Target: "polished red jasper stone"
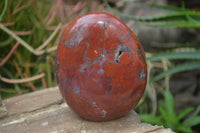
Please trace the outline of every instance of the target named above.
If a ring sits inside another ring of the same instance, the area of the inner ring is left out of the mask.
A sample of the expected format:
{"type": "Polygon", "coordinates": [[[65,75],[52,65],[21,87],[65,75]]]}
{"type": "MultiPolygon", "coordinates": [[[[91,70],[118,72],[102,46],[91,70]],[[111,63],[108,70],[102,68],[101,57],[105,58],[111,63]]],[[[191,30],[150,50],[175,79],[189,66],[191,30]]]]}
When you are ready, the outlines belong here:
{"type": "Polygon", "coordinates": [[[71,109],[83,118],[94,121],[105,121],[118,118],[129,112],[138,102],[142,96],[145,89],[147,78],[147,68],[144,53],[140,43],[132,31],[119,19],[107,13],[91,13],[80,17],[79,17],[69,24],[63,33],[57,50],[56,59],[56,75],[59,88],[63,97],[71,109]]]}

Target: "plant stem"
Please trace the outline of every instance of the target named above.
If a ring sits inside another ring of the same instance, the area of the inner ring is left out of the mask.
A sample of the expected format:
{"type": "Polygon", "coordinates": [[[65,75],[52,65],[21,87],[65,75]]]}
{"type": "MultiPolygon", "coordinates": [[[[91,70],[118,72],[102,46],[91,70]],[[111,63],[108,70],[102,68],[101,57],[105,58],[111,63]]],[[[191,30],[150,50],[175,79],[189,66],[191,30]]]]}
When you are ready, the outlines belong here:
{"type": "MultiPolygon", "coordinates": [[[[47,88],[46,82],[44,77],[42,77],[41,81],[42,79],[42,84],[44,89],[47,88]]],[[[41,66],[40,71],[42,74],[43,72],[43,68],[41,66]]]]}
{"type": "Polygon", "coordinates": [[[5,1],[4,8],[0,16],[0,20],[1,22],[2,18],[6,11],[7,7],[7,5],[8,1],[6,0],[5,1]]]}
{"type": "MultiPolygon", "coordinates": [[[[52,39],[61,27],[61,23],[58,25],[56,29],[44,44],[43,44],[38,48],[36,50],[32,48],[32,47],[18,36],[13,32],[6,27],[0,23],[0,29],[1,29],[11,36],[16,40],[23,46],[28,50],[35,55],[40,56],[38,55],[42,55],[45,51],[44,49],[44,51],[40,51],[40,49],[41,49],[47,45],[52,39]]],[[[48,51],[46,52],[50,52],[56,50],[55,49],[55,47],[53,47],[53,50],[51,49],[48,51]]]]}
{"type": "Polygon", "coordinates": [[[19,45],[19,42],[17,42],[13,47],[9,53],[8,54],[3,60],[0,64],[0,66],[3,66],[9,59],[12,55],[19,45]]]}
{"type": "MultiPolygon", "coordinates": [[[[165,84],[166,91],[167,90],[169,90],[169,82],[170,78],[168,74],[165,78],[165,82],[164,80],[165,84]]],[[[167,71],[168,69],[167,63],[167,59],[164,59],[162,60],[164,71],[167,71]]]]}
{"type": "MultiPolygon", "coordinates": [[[[28,82],[28,83],[31,88],[33,91],[37,91],[37,89],[31,81],[28,82]]],[[[24,74],[25,78],[28,78],[26,74],[24,74]]]]}
{"type": "Polygon", "coordinates": [[[39,51],[49,44],[49,43],[57,33],[61,27],[61,23],[59,23],[59,24],[56,28],[55,30],[47,40],[41,45],[35,50],[38,51],[39,51]]]}
{"type": "Polygon", "coordinates": [[[43,73],[40,74],[29,78],[19,79],[8,79],[4,77],[0,77],[0,79],[4,82],[12,84],[23,83],[24,83],[36,80],[41,78],[45,76],[45,74],[43,73]]]}
{"type": "Polygon", "coordinates": [[[34,49],[30,46],[29,45],[28,43],[27,43],[14,33],[6,27],[0,23],[0,29],[1,29],[11,36],[16,40],[27,49],[32,53],[35,54],[35,53],[34,49]]]}
{"type": "Polygon", "coordinates": [[[50,57],[48,55],[46,58],[46,66],[47,72],[48,86],[51,87],[52,85],[52,81],[51,72],[50,61],[50,57]]]}

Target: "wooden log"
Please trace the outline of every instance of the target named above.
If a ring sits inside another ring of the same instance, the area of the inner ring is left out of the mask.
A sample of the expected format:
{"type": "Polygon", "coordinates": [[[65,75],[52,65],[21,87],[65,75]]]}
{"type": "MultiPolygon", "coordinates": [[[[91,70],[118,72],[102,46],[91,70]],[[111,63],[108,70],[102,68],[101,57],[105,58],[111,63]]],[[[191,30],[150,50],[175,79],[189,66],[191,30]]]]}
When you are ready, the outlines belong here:
{"type": "Polygon", "coordinates": [[[133,111],[125,116],[115,120],[104,122],[94,122],[85,120],[81,118],[72,111],[62,99],[57,87],[52,88],[23,95],[3,100],[3,103],[7,109],[8,113],[6,117],[0,119],[0,133],[60,133],[118,133],[145,133],[149,132],[162,133],[169,133],[173,132],[169,129],[166,129],[161,126],[154,126],[145,123],[141,123],[139,119],[137,114],[133,111]]]}

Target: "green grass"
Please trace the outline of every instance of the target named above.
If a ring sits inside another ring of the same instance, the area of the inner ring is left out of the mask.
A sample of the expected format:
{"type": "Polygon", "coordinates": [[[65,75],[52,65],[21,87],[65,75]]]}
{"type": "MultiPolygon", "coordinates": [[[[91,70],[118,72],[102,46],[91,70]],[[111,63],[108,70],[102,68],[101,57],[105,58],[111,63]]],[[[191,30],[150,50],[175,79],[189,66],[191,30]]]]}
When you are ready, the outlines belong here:
{"type": "Polygon", "coordinates": [[[157,116],[153,114],[140,114],[139,116],[141,120],[152,124],[158,125],[162,125],[166,127],[171,128],[173,131],[178,132],[193,133],[192,127],[200,124],[200,116],[197,115],[200,113],[200,106],[194,111],[193,110],[195,109],[191,107],[189,107],[183,110],[178,114],[176,114],[174,106],[174,100],[173,96],[169,90],[166,90],[165,94],[164,95],[164,104],[162,100],[159,106],[159,115],[157,116]],[[185,117],[190,113],[192,112],[193,111],[189,118],[188,116],[185,120],[184,117],[185,117]]]}
{"type": "MultiPolygon", "coordinates": [[[[50,1],[48,5],[46,2],[37,0],[33,2],[33,1],[18,0],[14,1],[5,0],[0,2],[1,6],[5,7],[0,9],[6,9],[1,12],[0,23],[0,51],[1,53],[0,60],[3,60],[8,53],[17,41],[20,44],[11,57],[7,62],[7,63],[0,67],[0,75],[7,78],[12,79],[22,79],[28,77],[32,77],[32,76],[40,74],[40,67],[38,67],[38,62],[46,62],[45,57],[46,53],[39,55],[34,55],[34,49],[38,47],[46,41],[51,34],[52,34],[53,30],[49,30],[47,28],[55,25],[50,25],[46,28],[39,18],[47,15],[53,3],[50,1]],[[42,8],[34,8],[39,5],[46,7],[42,10],[42,8]]],[[[4,90],[6,89],[1,89],[2,97],[5,98],[10,96],[27,92],[32,91],[32,89],[27,83],[19,84],[11,84],[0,81],[1,83],[0,88],[7,88],[7,87],[16,89],[11,93],[4,90]]],[[[49,43],[47,47],[51,47],[55,46],[58,42],[55,42],[58,40],[54,40],[49,43]]],[[[41,87],[41,83],[38,81],[34,81],[35,87],[41,87]]],[[[54,58],[55,52],[51,53],[52,60],[54,58]]],[[[53,73],[55,67],[51,67],[51,72],[53,73]]],[[[46,69],[42,70],[45,72],[46,69]]]]}

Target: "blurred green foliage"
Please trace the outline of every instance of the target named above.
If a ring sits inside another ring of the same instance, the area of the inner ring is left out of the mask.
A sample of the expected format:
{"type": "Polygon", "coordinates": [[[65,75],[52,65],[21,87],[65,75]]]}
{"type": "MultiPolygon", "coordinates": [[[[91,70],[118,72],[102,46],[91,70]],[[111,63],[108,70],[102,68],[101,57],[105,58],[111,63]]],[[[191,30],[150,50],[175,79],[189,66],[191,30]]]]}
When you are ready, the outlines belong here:
{"type": "Polygon", "coordinates": [[[89,12],[100,11],[105,11],[104,4],[97,1],[88,0],[86,1],[60,0],[13,0],[1,0],[0,3],[0,92],[3,98],[5,98],[45,88],[56,86],[55,71],[55,58],[57,46],[59,42],[60,37],[64,28],[75,18],[79,16],[89,12]]]}
{"type": "MultiPolygon", "coordinates": [[[[2,0],[0,3],[0,9],[5,9],[4,11],[0,10],[1,13],[0,24],[9,29],[15,35],[19,37],[32,47],[34,49],[38,47],[51,35],[53,30],[48,29],[56,24],[58,20],[55,19],[51,24],[47,26],[42,18],[45,18],[49,12],[52,6],[53,2],[51,1],[43,1],[35,0],[37,1],[29,0],[31,1],[22,0],[18,0],[12,1],[8,0],[2,0]]],[[[46,65],[47,60],[47,56],[51,56],[50,57],[52,61],[55,55],[55,52],[50,53],[49,55],[45,54],[38,56],[34,55],[29,51],[21,46],[19,46],[15,51],[12,56],[6,64],[0,67],[0,75],[7,78],[12,79],[17,79],[29,77],[36,75],[41,73],[41,68],[45,74],[47,72],[46,65]]],[[[9,97],[13,95],[20,94],[32,91],[31,87],[27,83],[21,84],[10,84],[0,81],[0,89],[3,98],[9,97]]],[[[17,41],[13,37],[13,35],[6,33],[1,27],[0,32],[0,60],[2,61],[6,56],[12,48],[17,41]]],[[[57,45],[58,41],[54,37],[48,47],[51,47],[57,45]]],[[[34,83],[37,88],[40,89],[42,88],[41,81],[36,80],[34,83]]],[[[50,73],[53,74],[54,68],[55,67],[51,67],[50,73]]],[[[51,63],[53,66],[53,60],[51,63]]],[[[51,81],[55,83],[55,81],[51,81]]]]}
{"type": "Polygon", "coordinates": [[[174,106],[174,101],[173,96],[169,90],[166,90],[164,96],[164,103],[162,100],[159,106],[159,114],[161,114],[157,116],[153,114],[140,114],[139,116],[141,120],[152,124],[158,125],[162,125],[165,127],[171,128],[174,131],[178,132],[193,133],[192,128],[192,127],[200,124],[200,116],[198,116],[198,114],[200,111],[200,106],[197,108],[195,112],[194,112],[188,117],[186,116],[190,113],[195,109],[191,107],[183,110],[178,114],[176,114],[174,106]]]}
{"type": "MultiPolygon", "coordinates": [[[[45,0],[14,0],[16,1],[8,0],[1,0],[0,3],[0,70],[0,91],[3,99],[15,95],[17,95],[37,90],[48,87],[56,86],[55,72],[54,61],[57,47],[62,31],[72,19],[76,17],[86,13],[92,9],[87,5],[87,2],[83,1],[74,4],[72,0],[67,1],[61,0],[51,0],[53,1],[45,0]],[[31,78],[29,82],[19,83],[28,79],[31,78]],[[13,55],[9,58],[6,58],[8,54],[13,55]],[[36,77],[41,77],[36,80],[32,80],[36,77]],[[14,46],[16,48],[13,50],[14,46]],[[17,42],[20,44],[19,46],[17,42]]],[[[97,3],[96,5],[97,9],[102,9],[103,7],[99,8],[97,3]]]]}
{"type": "MultiPolygon", "coordinates": [[[[164,51],[160,53],[146,53],[146,59],[148,67],[148,81],[146,91],[143,96],[138,105],[136,109],[140,112],[140,117],[144,122],[148,122],[157,125],[162,125],[173,130],[177,132],[182,132],[191,133],[193,132],[192,127],[200,124],[200,115],[199,117],[200,109],[200,105],[194,113],[194,108],[187,108],[178,114],[176,114],[174,107],[174,101],[173,96],[170,91],[169,85],[170,81],[170,77],[174,74],[187,71],[200,70],[200,45],[194,46],[185,47],[184,45],[181,47],[167,47],[171,49],[171,50],[164,51]],[[157,74],[151,74],[152,69],[156,69],[154,68],[158,68],[164,71],[157,74]],[[149,114],[147,102],[150,98],[151,103],[150,105],[151,111],[149,114]],[[162,93],[164,100],[162,99],[158,100],[157,97],[158,93],[162,93]],[[161,80],[163,80],[162,85],[160,85],[156,82],[161,80]],[[179,59],[179,63],[173,63],[173,61],[178,61],[179,59]],[[192,114],[191,113],[193,110],[193,114],[188,116],[188,113],[192,114]],[[160,103],[161,104],[157,104],[159,100],[160,103]]],[[[200,13],[186,9],[183,2],[182,7],[178,7],[164,6],[151,4],[150,6],[154,8],[158,8],[159,9],[168,11],[169,13],[165,15],[159,16],[137,17],[138,16],[127,15],[119,12],[115,10],[108,4],[107,0],[103,0],[108,9],[112,10],[115,14],[123,18],[133,19],[141,22],[148,26],[154,27],[165,28],[195,28],[200,29],[200,13]]]]}

